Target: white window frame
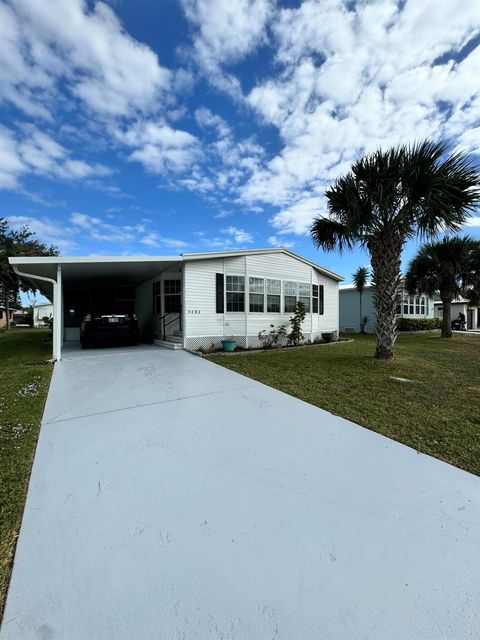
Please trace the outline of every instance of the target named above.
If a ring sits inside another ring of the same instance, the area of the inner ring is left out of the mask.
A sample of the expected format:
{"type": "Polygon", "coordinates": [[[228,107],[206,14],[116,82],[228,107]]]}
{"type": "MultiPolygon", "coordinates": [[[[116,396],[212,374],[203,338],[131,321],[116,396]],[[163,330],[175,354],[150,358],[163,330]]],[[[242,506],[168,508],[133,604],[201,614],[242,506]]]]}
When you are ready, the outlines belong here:
{"type": "Polygon", "coordinates": [[[248,303],[246,287],[246,278],[245,274],[225,274],[225,313],[235,313],[233,314],[241,313],[245,313],[248,303]],[[244,299],[243,310],[228,310],[228,293],[243,293],[244,299]],[[228,278],[238,278],[243,280],[243,290],[235,289],[228,289],[228,278]]]}
{"type": "Polygon", "coordinates": [[[282,280],[277,278],[265,278],[265,312],[269,314],[281,314],[282,310],[282,280]],[[269,296],[273,296],[278,297],[279,303],[279,307],[278,311],[268,311],[268,300],[269,296]],[[279,293],[273,293],[269,292],[269,283],[278,283],[279,287],[279,293]]]}
{"type": "Polygon", "coordinates": [[[256,276],[248,275],[248,313],[257,314],[264,314],[266,311],[266,286],[265,277],[256,276]],[[262,307],[263,305],[263,311],[252,311],[250,306],[251,302],[251,296],[262,296],[263,300],[262,307]],[[251,280],[261,281],[263,285],[262,287],[262,291],[251,290],[251,280]]]}

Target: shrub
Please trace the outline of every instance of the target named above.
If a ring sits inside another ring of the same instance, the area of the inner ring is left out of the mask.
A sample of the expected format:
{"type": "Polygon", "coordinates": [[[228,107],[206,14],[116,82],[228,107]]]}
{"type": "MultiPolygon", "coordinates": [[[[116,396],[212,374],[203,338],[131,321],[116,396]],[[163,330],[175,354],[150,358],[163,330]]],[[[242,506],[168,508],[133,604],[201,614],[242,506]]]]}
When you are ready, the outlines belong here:
{"type": "Polygon", "coordinates": [[[301,327],[306,315],[305,306],[302,301],[297,302],[295,314],[291,317],[289,321],[292,329],[291,330],[287,337],[288,342],[290,345],[297,346],[304,341],[304,336],[302,332],[301,327]]]}
{"type": "Polygon", "coordinates": [[[429,319],[421,318],[417,319],[413,318],[399,318],[397,322],[397,331],[424,331],[437,329],[441,328],[441,322],[439,318],[429,319]]]}
{"type": "Polygon", "coordinates": [[[270,349],[278,345],[281,340],[286,337],[286,329],[285,325],[281,325],[276,328],[274,324],[271,324],[269,333],[267,330],[263,330],[258,333],[258,338],[261,344],[263,349],[270,349]]]}

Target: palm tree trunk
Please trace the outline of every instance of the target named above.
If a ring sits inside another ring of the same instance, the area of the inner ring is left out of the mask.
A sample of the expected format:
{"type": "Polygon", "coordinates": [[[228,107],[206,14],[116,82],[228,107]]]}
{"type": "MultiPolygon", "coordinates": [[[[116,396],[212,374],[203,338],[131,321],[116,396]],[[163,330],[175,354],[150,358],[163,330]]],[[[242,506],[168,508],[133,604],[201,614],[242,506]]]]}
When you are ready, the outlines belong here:
{"type": "Polygon", "coordinates": [[[373,279],[375,283],[374,299],[377,316],[376,339],[377,339],[375,357],[380,358],[392,358],[394,353],[394,346],[396,338],[396,308],[400,278],[401,256],[403,241],[401,237],[391,237],[387,236],[377,240],[370,248],[373,279]]]}
{"type": "Polygon", "coordinates": [[[442,320],[441,337],[444,338],[452,338],[451,311],[451,299],[445,299],[447,300],[442,300],[443,312],[442,320]]]}

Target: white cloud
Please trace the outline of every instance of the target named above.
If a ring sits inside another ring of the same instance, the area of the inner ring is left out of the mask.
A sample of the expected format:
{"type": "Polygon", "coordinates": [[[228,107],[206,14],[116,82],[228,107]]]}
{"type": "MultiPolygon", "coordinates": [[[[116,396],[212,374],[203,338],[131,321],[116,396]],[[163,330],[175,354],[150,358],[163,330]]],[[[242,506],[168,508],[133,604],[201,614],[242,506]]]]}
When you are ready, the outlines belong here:
{"type": "Polygon", "coordinates": [[[362,154],[377,148],[426,137],[450,139],[462,150],[480,154],[480,87],[476,79],[480,62],[480,45],[455,62],[453,54],[480,33],[480,14],[477,3],[444,2],[408,0],[402,5],[393,0],[349,4],[335,0],[321,2],[307,0],[296,8],[279,10],[272,22],[278,67],[272,76],[258,83],[247,96],[247,102],[261,120],[277,128],[283,148],[267,162],[263,162],[241,188],[241,199],[245,204],[264,203],[278,207],[279,211],[271,219],[271,225],[280,232],[306,233],[313,216],[324,207],[323,194],[326,188],[362,154]]]}
{"type": "Polygon", "coordinates": [[[189,245],[182,240],[165,237],[159,234],[154,232],[150,232],[143,237],[140,241],[143,245],[155,248],[160,246],[164,246],[169,248],[179,250],[184,249],[189,245]]]}
{"type": "Polygon", "coordinates": [[[29,114],[49,117],[49,107],[53,100],[58,83],[64,82],[73,96],[78,97],[91,111],[108,116],[123,116],[150,112],[156,109],[156,103],[169,90],[172,79],[171,72],[161,66],[155,53],[148,47],[129,36],[112,10],[104,2],[97,2],[91,7],[83,0],[11,0],[0,5],[0,56],[2,63],[0,70],[0,95],[29,114]]]}
{"type": "Polygon", "coordinates": [[[136,225],[125,225],[108,223],[98,217],[85,214],[79,212],[75,212],[70,215],[69,219],[75,230],[86,234],[91,238],[102,242],[115,243],[128,243],[138,241],[141,236],[145,233],[145,226],[140,223],[136,225]]]}
{"type": "Polygon", "coordinates": [[[174,129],[160,121],[140,121],[123,130],[119,128],[115,130],[115,137],[126,145],[135,148],[128,158],[142,163],[148,171],[164,175],[170,173],[181,173],[188,169],[201,155],[199,143],[195,136],[185,131],[174,129]]]}
{"type": "Polygon", "coordinates": [[[322,199],[317,197],[310,197],[301,200],[284,209],[282,209],[272,217],[270,221],[273,227],[278,230],[281,234],[286,233],[293,233],[299,235],[307,233],[314,218],[319,215],[324,215],[322,199]]]}
{"type": "Polygon", "coordinates": [[[268,245],[274,247],[292,248],[294,246],[294,242],[284,240],[284,238],[282,237],[274,236],[270,236],[267,240],[268,245]]]}
{"type": "Polygon", "coordinates": [[[101,218],[96,216],[92,216],[79,212],[75,212],[70,215],[69,219],[73,227],[75,233],[86,235],[90,238],[101,242],[129,244],[138,243],[151,248],[166,247],[170,249],[181,250],[189,246],[183,240],[166,237],[149,228],[151,221],[145,219],[133,224],[124,224],[108,222],[101,218]]]}
{"type": "Polygon", "coordinates": [[[77,180],[92,177],[99,177],[111,174],[111,170],[107,167],[98,163],[90,164],[78,159],[71,159],[69,151],[59,144],[48,134],[31,125],[25,127],[19,132],[15,132],[5,127],[0,127],[0,188],[10,189],[19,188],[19,181],[22,176],[31,173],[44,176],[65,179],[77,180]]]}
{"type": "Polygon", "coordinates": [[[249,233],[244,230],[234,226],[229,226],[229,227],[222,229],[221,232],[232,238],[235,243],[240,243],[248,244],[253,243],[253,236],[249,233]]]}
{"type": "Polygon", "coordinates": [[[208,80],[215,86],[235,96],[241,96],[242,92],[239,80],[230,73],[225,71],[225,66],[237,62],[253,51],[262,43],[266,41],[266,26],[273,13],[274,5],[273,0],[217,0],[213,6],[211,0],[181,0],[187,18],[195,28],[192,57],[204,72],[208,80]]]}
{"type": "Polygon", "coordinates": [[[466,221],[465,226],[470,227],[480,227],[480,216],[472,216],[466,221]]]}

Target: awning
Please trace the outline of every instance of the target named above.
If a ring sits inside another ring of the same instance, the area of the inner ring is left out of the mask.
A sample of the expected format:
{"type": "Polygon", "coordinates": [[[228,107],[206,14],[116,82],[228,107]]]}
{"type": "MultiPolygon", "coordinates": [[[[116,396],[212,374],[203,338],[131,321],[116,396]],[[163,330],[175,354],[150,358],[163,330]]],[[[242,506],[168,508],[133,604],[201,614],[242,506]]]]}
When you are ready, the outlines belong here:
{"type": "Polygon", "coordinates": [[[47,298],[51,299],[53,292],[53,285],[41,277],[57,280],[57,268],[61,267],[63,287],[81,287],[117,284],[136,285],[164,271],[180,265],[183,260],[181,256],[141,256],[129,257],[94,256],[88,257],[17,257],[9,259],[10,264],[29,276],[33,283],[47,298]]]}

